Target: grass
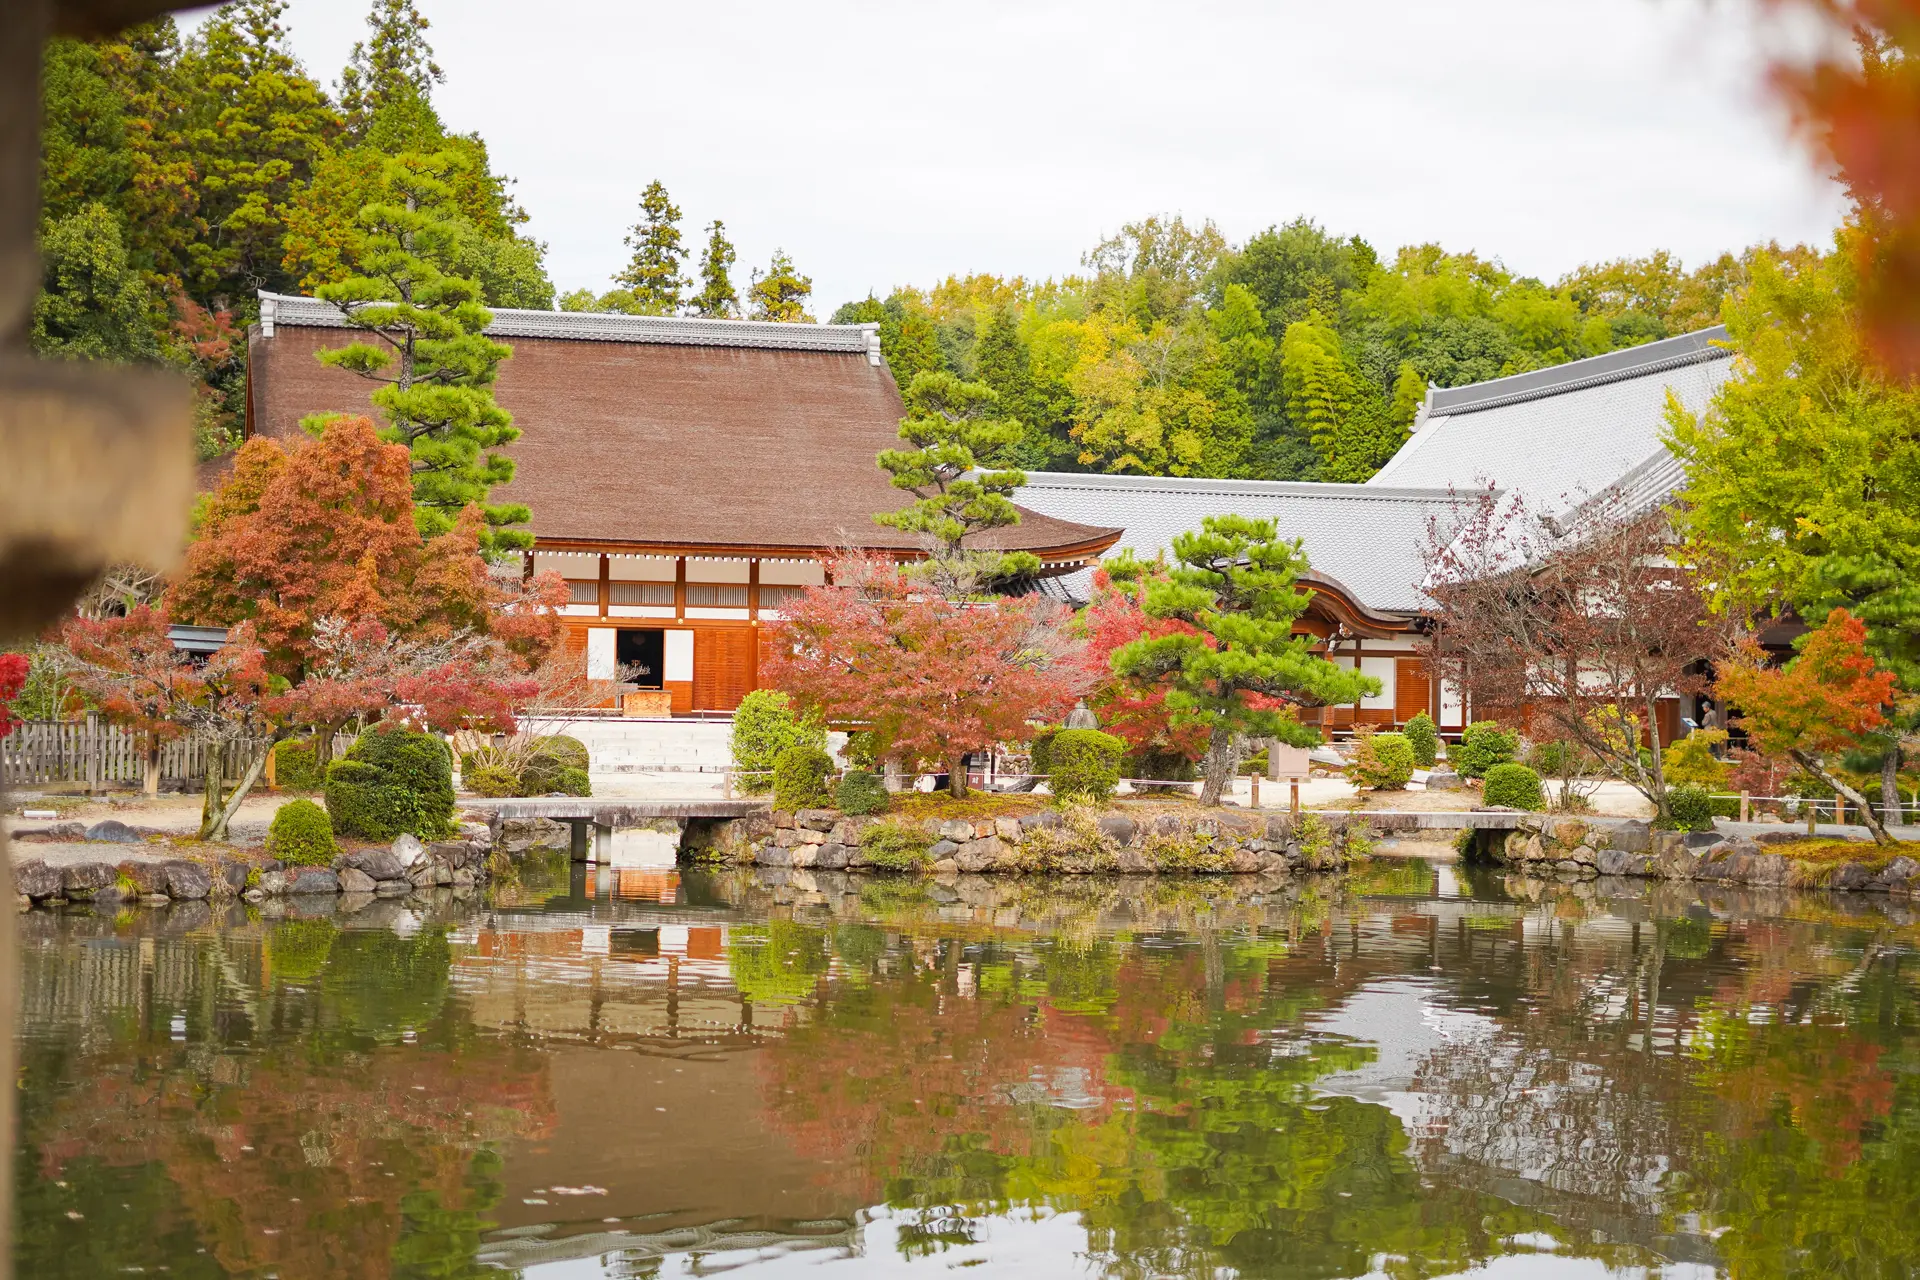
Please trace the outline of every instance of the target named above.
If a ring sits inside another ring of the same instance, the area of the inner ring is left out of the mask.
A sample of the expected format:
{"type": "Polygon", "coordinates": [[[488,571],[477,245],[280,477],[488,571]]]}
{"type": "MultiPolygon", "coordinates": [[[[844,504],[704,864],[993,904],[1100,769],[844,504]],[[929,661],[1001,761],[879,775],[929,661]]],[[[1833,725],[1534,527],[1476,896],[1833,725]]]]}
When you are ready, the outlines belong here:
{"type": "Polygon", "coordinates": [[[1764,845],[1764,852],[1781,855],[1810,867],[1829,868],[1855,861],[1877,872],[1903,854],[1920,862],[1920,842],[1897,842],[1893,845],[1883,846],[1868,842],[1828,838],[1811,837],[1802,839],[1764,845]]]}
{"type": "Polygon", "coordinates": [[[943,792],[896,793],[891,799],[886,815],[910,820],[937,819],[956,819],[973,820],[1003,817],[1015,817],[1040,811],[1048,806],[1048,797],[1028,793],[1000,794],[972,791],[962,800],[943,792]]]}

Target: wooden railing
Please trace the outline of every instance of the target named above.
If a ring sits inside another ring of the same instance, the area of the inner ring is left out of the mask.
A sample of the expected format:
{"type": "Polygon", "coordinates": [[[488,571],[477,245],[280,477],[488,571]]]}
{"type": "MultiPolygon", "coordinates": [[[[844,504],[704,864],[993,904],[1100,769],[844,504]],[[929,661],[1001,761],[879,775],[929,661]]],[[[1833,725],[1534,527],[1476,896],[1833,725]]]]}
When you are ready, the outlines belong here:
{"type": "MultiPolygon", "coordinates": [[[[24,721],[0,741],[0,782],[9,787],[84,783],[93,788],[143,781],[145,753],[142,736],[124,727],[108,724],[91,716],[81,721],[24,721]]],[[[161,783],[197,783],[204,779],[210,741],[204,737],[191,736],[164,743],[159,754],[161,783]]],[[[237,777],[267,745],[263,740],[243,743],[231,752],[224,771],[237,777]]]]}

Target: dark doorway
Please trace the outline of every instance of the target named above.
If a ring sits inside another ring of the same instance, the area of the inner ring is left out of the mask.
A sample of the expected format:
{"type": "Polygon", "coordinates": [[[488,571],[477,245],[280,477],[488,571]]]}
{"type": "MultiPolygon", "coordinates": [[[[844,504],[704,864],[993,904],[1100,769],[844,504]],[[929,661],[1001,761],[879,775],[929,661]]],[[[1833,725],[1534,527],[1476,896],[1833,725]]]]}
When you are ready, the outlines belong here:
{"type": "Polygon", "coordinates": [[[617,632],[616,647],[616,660],[623,678],[631,678],[638,687],[645,689],[661,689],[663,685],[664,655],[664,631],[659,629],[639,630],[622,629],[617,632]]]}

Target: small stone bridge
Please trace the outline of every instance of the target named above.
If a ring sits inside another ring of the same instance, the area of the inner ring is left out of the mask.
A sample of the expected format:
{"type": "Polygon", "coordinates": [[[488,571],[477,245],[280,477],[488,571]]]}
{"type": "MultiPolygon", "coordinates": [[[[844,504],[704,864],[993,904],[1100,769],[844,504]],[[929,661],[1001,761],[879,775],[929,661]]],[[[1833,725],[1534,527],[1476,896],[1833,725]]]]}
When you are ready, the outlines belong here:
{"type": "Polygon", "coordinates": [[[462,811],[489,815],[490,826],[506,820],[546,819],[567,824],[571,827],[571,850],[574,860],[609,861],[614,830],[647,827],[662,821],[684,823],[688,820],[729,820],[771,811],[767,800],[725,799],[637,800],[555,797],[508,799],[477,799],[462,802],[462,811]],[[588,841],[589,828],[592,833],[591,852],[588,841]]]}

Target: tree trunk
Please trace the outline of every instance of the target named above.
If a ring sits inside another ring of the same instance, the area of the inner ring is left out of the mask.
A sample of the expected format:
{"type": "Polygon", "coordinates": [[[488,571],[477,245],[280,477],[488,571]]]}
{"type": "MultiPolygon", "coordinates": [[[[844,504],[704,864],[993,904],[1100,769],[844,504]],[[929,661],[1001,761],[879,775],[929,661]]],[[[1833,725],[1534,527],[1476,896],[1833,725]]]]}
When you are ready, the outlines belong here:
{"type": "Polygon", "coordinates": [[[222,841],[227,838],[228,825],[232,817],[264,771],[264,767],[274,743],[270,742],[267,748],[253,763],[241,778],[216,817],[210,834],[202,838],[222,841]]]}
{"type": "Polygon", "coordinates": [[[1901,762],[1901,750],[1897,739],[1890,743],[1882,763],[1881,796],[1885,823],[1890,826],[1902,824],[1904,816],[1898,785],[1898,773],[1901,762]]]}
{"type": "Polygon", "coordinates": [[[966,797],[968,793],[965,764],[965,753],[958,753],[948,760],[948,790],[950,795],[956,799],[966,797]]]}
{"type": "Polygon", "coordinates": [[[1797,750],[1789,753],[1796,762],[1855,806],[1863,822],[1868,828],[1877,844],[1890,845],[1895,843],[1873,808],[1860,793],[1828,770],[1818,756],[1797,750]]]}
{"type": "Polygon", "coordinates": [[[203,814],[198,838],[204,841],[212,838],[211,834],[223,804],[225,743],[217,740],[210,743],[208,748],[203,789],[203,814]]]}
{"type": "Polygon", "coordinates": [[[1664,774],[1657,710],[1657,700],[1649,693],[1643,697],[1644,707],[1647,717],[1647,733],[1651,751],[1651,774],[1649,780],[1652,791],[1648,798],[1655,804],[1657,817],[1663,819],[1671,817],[1670,804],[1664,774]]]}
{"type": "Polygon", "coordinates": [[[1239,759],[1240,738],[1230,727],[1219,725],[1213,729],[1203,761],[1204,779],[1200,799],[1202,806],[1214,806],[1219,804],[1223,794],[1231,782],[1239,759]]]}
{"type": "Polygon", "coordinates": [[[161,743],[157,734],[150,733],[145,736],[143,759],[143,793],[150,798],[157,797],[160,785],[161,743]]]}

